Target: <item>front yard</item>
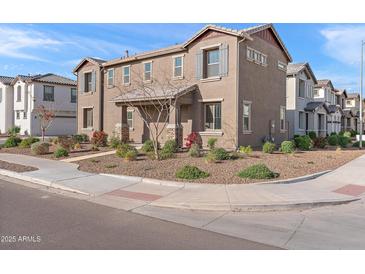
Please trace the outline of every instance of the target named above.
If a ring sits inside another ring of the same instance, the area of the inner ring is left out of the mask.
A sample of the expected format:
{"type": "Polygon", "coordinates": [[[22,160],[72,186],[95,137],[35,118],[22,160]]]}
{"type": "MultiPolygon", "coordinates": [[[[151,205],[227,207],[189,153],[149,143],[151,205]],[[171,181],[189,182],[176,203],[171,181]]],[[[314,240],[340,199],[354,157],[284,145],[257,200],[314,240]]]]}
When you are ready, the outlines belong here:
{"type": "Polygon", "coordinates": [[[243,179],[237,176],[238,172],[250,166],[261,163],[266,165],[273,171],[281,175],[274,180],[292,178],[305,175],[327,170],[332,170],[364,154],[365,152],[350,148],[336,151],[335,149],[329,148],[323,150],[303,151],[299,151],[293,154],[285,154],[278,152],[270,154],[254,151],[250,156],[246,156],[235,160],[225,160],[218,163],[206,163],[204,157],[196,158],[189,157],[186,152],[176,153],[175,158],[158,161],[150,159],[143,154],[140,153],[136,161],[126,161],[115,155],[104,156],[77,162],[80,166],[79,170],[96,173],[109,173],[143,177],[166,180],[181,181],[185,181],[177,179],[175,175],[178,169],[186,165],[191,165],[211,174],[206,178],[194,180],[194,182],[203,183],[221,183],[225,184],[242,183],[252,183],[267,180],[261,180],[243,179]]]}

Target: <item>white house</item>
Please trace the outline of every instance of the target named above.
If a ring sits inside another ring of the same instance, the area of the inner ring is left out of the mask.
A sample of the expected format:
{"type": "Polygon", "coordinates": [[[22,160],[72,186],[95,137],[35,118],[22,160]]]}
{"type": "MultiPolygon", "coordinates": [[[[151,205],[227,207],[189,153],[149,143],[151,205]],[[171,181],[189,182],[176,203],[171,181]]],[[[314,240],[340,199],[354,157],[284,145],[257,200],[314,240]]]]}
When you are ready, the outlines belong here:
{"type": "Polygon", "coordinates": [[[14,123],[13,100],[13,88],[11,84],[14,79],[13,77],[1,76],[0,77],[0,134],[7,133],[8,129],[12,127],[14,123]]]}
{"type": "Polygon", "coordinates": [[[287,115],[287,119],[289,123],[289,136],[291,139],[295,135],[301,135],[308,134],[308,132],[313,131],[319,136],[325,136],[326,132],[326,116],[328,111],[327,107],[323,102],[314,102],[314,87],[317,83],[316,78],[309,64],[307,63],[298,63],[294,64],[289,64],[287,68],[287,80],[286,91],[287,99],[286,103],[287,115]]]}
{"type": "Polygon", "coordinates": [[[14,125],[21,128],[20,134],[27,135],[37,136],[41,135],[40,120],[37,116],[36,109],[42,105],[47,109],[52,110],[55,114],[55,118],[53,122],[46,132],[46,135],[68,135],[76,133],[76,114],[77,102],[76,81],[64,77],[49,73],[49,74],[30,76],[19,75],[12,81],[14,96],[13,103],[14,121],[14,125]]]}

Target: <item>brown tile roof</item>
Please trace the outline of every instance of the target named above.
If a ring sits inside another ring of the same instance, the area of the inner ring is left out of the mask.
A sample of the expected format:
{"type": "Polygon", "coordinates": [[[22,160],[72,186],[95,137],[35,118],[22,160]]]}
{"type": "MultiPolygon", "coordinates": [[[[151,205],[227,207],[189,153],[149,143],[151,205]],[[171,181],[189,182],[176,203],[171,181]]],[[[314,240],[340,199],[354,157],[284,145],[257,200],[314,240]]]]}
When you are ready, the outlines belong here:
{"type": "Polygon", "coordinates": [[[359,98],[360,96],[360,94],[358,93],[348,93],[347,96],[349,99],[359,98]]]}
{"type": "Polygon", "coordinates": [[[45,83],[56,84],[63,85],[67,85],[76,86],[77,82],[75,80],[51,73],[47,73],[49,74],[42,75],[38,77],[31,79],[30,81],[40,82],[45,83]]]}
{"type": "Polygon", "coordinates": [[[0,82],[4,84],[5,85],[10,85],[14,79],[14,77],[2,76],[0,76],[0,82]]]}

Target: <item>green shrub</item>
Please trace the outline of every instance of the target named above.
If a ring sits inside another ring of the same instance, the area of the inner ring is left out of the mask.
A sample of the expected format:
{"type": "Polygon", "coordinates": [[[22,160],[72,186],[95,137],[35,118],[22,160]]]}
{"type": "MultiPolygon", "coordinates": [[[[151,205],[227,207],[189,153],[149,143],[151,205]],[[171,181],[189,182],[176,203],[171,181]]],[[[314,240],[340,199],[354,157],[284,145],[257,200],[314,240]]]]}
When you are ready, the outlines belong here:
{"type": "Polygon", "coordinates": [[[151,140],[147,140],[143,143],[142,150],[142,151],[146,153],[151,152],[155,151],[154,150],[153,141],[151,140]]]}
{"type": "Polygon", "coordinates": [[[50,144],[46,142],[36,142],[31,145],[31,152],[36,155],[41,155],[48,154],[49,152],[49,150],[50,144]]]}
{"type": "Polygon", "coordinates": [[[343,136],[339,136],[338,139],[338,143],[342,148],[346,148],[350,141],[350,138],[345,136],[345,135],[343,136]]]}
{"type": "Polygon", "coordinates": [[[211,150],[211,153],[215,155],[215,159],[219,161],[225,160],[229,160],[230,159],[230,155],[228,151],[227,151],[223,148],[213,148],[215,149],[211,150]]]}
{"type": "Polygon", "coordinates": [[[336,146],[338,145],[338,141],[339,137],[343,137],[343,135],[332,135],[327,138],[328,144],[332,146],[336,146]]]}
{"type": "Polygon", "coordinates": [[[316,138],[317,136],[315,132],[314,131],[310,131],[309,130],[308,135],[312,140],[316,138]]]}
{"type": "Polygon", "coordinates": [[[30,147],[32,144],[40,141],[40,139],[35,137],[29,137],[25,139],[24,139],[20,142],[19,147],[24,148],[30,148],[30,147]]]}
{"type": "Polygon", "coordinates": [[[252,152],[253,151],[251,146],[250,145],[248,146],[240,146],[239,149],[240,153],[247,154],[245,155],[250,155],[252,152]]]}
{"type": "Polygon", "coordinates": [[[137,159],[138,153],[136,149],[132,150],[127,151],[124,157],[125,160],[128,161],[135,161],[137,159]]]}
{"type": "Polygon", "coordinates": [[[312,147],[312,142],[311,138],[307,135],[305,135],[297,137],[294,139],[296,147],[300,149],[301,150],[310,150],[312,147]]]}
{"type": "Polygon", "coordinates": [[[54,156],[57,158],[64,157],[68,157],[69,153],[68,154],[68,150],[63,147],[59,146],[61,147],[58,147],[54,152],[54,156]]]}
{"type": "Polygon", "coordinates": [[[8,131],[7,131],[10,136],[14,136],[20,133],[20,128],[19,126],[15,126],[10,128],[9,127],[8,131]]]}
{"type": "Polygon", "coordinates": [[[257,165],[253,165],[243,170],[237,174],[240,178],[259,179],[271,179],[279,176],[279,174],[272,172],[266,165],[262,164],[255,164],[257,165]]]}
{"type": "Polygon", "coordinates": [[[351,135],[350,137],[356,137],[357,134],[359,134],[357,131],[353,130],[350,131],[351,135]]]}
{"type": "Polygon", "coordinates": [[[276,147],[274,143],[267,141],[266,141],[263,146],[262,150],[264,153],[268,153],[271,154],[275,151],[275,147],[276,147]]]}
{"type": "Polygon", "coordinates": [[[281,144],[280,148],[281,152],[286,153],[284,154],[289,154],[294,152],[295,150],[295,145],[293,141],[283,141],[281,144]]]}
{"type": "Polygon", "coordinates": [[[162,149],[164,151],[169,152],[176,153],[178,148],[177,144],[175,140],[167,140],[164,145],[162,149]]]}
{"type": "Polygon", "coordinates": [[[206,162],[209,163],[215,163],[219,160],[216,159],[216,155],[214,154],[212,150],[208,152],[205,157],[204,156],[206,162]]]}
{"type": "Polygon", "coordinates": [[[117,165],[115,164],[108,164],[104,166],[106,167],[105,168],[111,169],[117,167],[117,165]]]}
{"type": "Polygon", "coordinates": [[[186,165],[180,169],[176,172],[176,177],[182,179],[193,180],[203,178],[205,178],[209,176],[209,173],[205,172],[194,166],[186,165]]]}
{"type": "Polygon", "coordinates": [[[209,138],[207,142],[207,144],[210,150],[213,150],[215,148],[216,142],[219,140],[216,138],[209,138]]]}
{"type": "Polygon", "coordinates": [[[6,139],[5,143],[3,145],[4,148],[9,148],[18,146],[21,141],[22,141],[21,138],[14,136],[10,136],[10,137],[6,139]]]}
{"type": "Polygon", "coordinates": [[[314,147],[323,149],[324,148],[327,146],[327,138],[323,137],[316,137],[313,141],[313,145],[314,147]]]}
{"type": "Polygon", "coordinates": [[[190,148],[188,152],[188,154],[190,157],[194,157],[196,158],[201,156],[199,145],[195,143],[193,143],[190,148]]]}
{"type": "Polygon", "coordinates": [[[74,143],[85,143],[89,141],[89,138],[87,134],[74,134],[76,135],[72,135],[72,137],[71,137],[74,143]]]}
{"type": "Polygon", "coordinates": [[[343,134],[344,137],[351,138],[352,136],[352,131],[345,131],[343,134]]]}
{"type": "Polygon", "coordinates": [[[118,148],[118,147],[121,143],[120,137],[119,139],[118,137],[114,135],[110,137],[108,142],[108,146],[115,149],[118,148]]]}
{"type": "Polygon", "coordinates": [[[135,147],[132,146],[128,144],[122,143],[124,144],[119,145],[117,149],[116,154],[118,157],[125,158],[127,153],[130,151],[134,151],[138,153],[135,147]]]}
{"type": "Polygon", "coordinates": [[[159,153],[159,156],[160,160],[165,160],[170,158],[174,158],[175,157],[175,153],[171,152],[173,151],[167,150],[162,149],[159,153]]]}
{"type": "MultiPolygon", "coordinates": [[[[337,133],[335,132],[331,132],[330,136],[337,135],[337,133]]],[[[342,135],[341,136],[345,133],[343,131],[338,133],[340,134],[338,135],[342,135]]]]}

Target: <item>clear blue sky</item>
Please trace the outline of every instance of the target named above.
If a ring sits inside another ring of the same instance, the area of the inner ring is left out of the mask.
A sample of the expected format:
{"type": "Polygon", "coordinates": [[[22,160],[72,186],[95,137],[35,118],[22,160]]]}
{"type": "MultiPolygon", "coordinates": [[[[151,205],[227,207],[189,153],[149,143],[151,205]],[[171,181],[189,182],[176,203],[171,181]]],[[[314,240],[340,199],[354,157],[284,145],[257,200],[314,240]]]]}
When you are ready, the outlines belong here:
{"type": "MultiPolygon", "coordinates": [[[[106,59],[116,58],[122,56],[127,48],[131,54],[147,50],[155,49],[183,42],[206,24],[0,24],[0,75],[32,74],[52,72],[73,78],[72,70],[79,60],[86,56],[98,57],[106,59]]],[[[365,38],[365,24],[274,24],[295,62],[309,61],[318,79],[331,79],[336,87],[354,91],[359,90],[359,74],[360,40],[365,38]]],[[[257,24],[223,24],[218,25],[239,29],[257,24]]]]}

